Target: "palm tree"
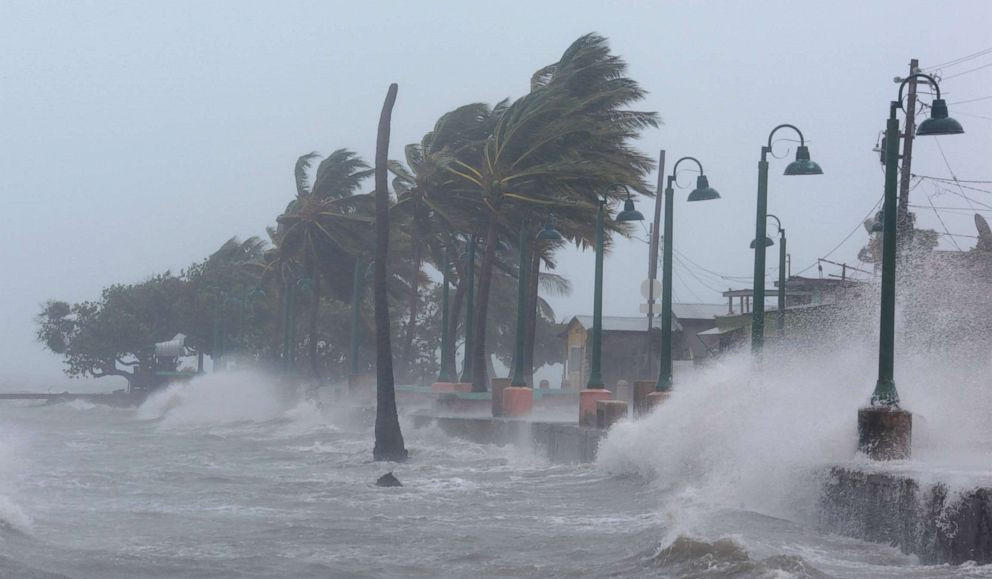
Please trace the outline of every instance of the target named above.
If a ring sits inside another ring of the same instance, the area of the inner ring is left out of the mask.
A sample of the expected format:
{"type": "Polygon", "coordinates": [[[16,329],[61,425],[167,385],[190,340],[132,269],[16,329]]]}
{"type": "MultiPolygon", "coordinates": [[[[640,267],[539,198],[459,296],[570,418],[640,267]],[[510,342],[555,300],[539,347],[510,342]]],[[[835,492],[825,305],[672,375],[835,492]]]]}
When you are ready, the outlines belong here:
{"type": "Polygon", "coordinates": [[[394,83],[389,86],[382,110],[378,128],[375,161],[375,277],[374,286],[377,374],[377,406],[373,455],[375,460],[402,461],[408,457],[399,424],[395,396],[388,304],[387,263],[390,231],[389,216],[389,198],[387,178],[388,149],[392,108],[395,102],[398,86],[394,83]]]}
{"type": "MultiPolygon", "coordinates": [[[[407,145],[404,150],[407,167],[396,161],[390,161],[389,168],[394,175],[393,186],[397,196],[396,210],[403,221],[403,228],[412,239],[413,250],[408,303],[408,318],[401,357],[402,374],[406,375],[410,369],[413,341],[418,310],[420,286],[427,279],[421,274],[425,248],[434,266],[441,270],[442,256],[445,250],[454,256],[459,244],[454,235],[459,232],[472,231],[478,224],[472,215],[457,214],[457,207],[449,203],[450,197],[461,186],[459,178],[444,169],[455,155],[470,156],[477,153],[483,140],[506,105],[505,101],[492,108],[483,103],[474,103],[459,107],[443,115],[435,124],[434,129],[425,135],[420,142],[407,145]]],[[[455,307],[459,304],[464,291],[460,281],[456,281],[455,307]]],[[[453,365],[455,357],[449,352],[447,356],[441,356],[453,365]]],[[[457,314],[451,317],[450,327],[457,327],[457,314]]],[[[454,259],[455,271],[460,276],[459,260],[454,259]]]]}
{"type": "Polygon", "coordinates": [[[638,192],[651,194],[643,176],[653,167],[652,160],[633,150],[629,144],[642,128],[657,125],[657,115],[623,108],[644,96],[636,82],[625,76],[626,64],[620,58],[611,54],[604,38],[589,33],[573,43],[558,62],[541,70],[535,77],[533,90],[510,105],[500,116],[477,156],[456,156],[445,168],[462,179],[464,188],[452,195],[451,203],[484,216],[486,246],[480,269],[473,356],[475,372],[473,391],[485,391],[485,344],[487,313],[495,255],[495,242],[501,228],[517,229],[520,215],[528,215],[536,223],[550,207],[573,207],[588,212],[598,207],[600,195],[615,199],[623,198],[618,185],[625,185],[638,192]]]}
{"type": "Polygon", "coordinates": [[[297,194],[277,220],[278,247],[288,255],[293,255],[300,264],[310,289],[309,337],[308,342],[311,371],[314,376],[320,376],[317,355],[319,310],[322,294],[322,278],[340,280],[343,276],[328,275],[326,273],[347,271],[355,256],[360,252],[372,219],[369,215],[370,197],[355,194],[361,183],[371,173],[367,164],[354,153],[346,149],[338,149],[319,163],[311,186],[308,172],[312,162],[318,155],[313,152],[298,158],[294,170],[297,194]]]}

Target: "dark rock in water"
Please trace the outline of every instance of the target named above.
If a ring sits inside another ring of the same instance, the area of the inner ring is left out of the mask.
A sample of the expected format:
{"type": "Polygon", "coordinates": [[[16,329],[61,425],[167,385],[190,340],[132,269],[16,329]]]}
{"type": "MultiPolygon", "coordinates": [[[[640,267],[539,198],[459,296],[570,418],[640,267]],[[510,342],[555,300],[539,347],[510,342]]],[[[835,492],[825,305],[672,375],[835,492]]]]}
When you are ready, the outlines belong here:
{"type": "Polygon", "coordinates": [[[376,486],[383,487],[401,487],[402,485],[400,481],[394,476],[392,472],[389,472],[379,478],[376,482],[376,486]]]}

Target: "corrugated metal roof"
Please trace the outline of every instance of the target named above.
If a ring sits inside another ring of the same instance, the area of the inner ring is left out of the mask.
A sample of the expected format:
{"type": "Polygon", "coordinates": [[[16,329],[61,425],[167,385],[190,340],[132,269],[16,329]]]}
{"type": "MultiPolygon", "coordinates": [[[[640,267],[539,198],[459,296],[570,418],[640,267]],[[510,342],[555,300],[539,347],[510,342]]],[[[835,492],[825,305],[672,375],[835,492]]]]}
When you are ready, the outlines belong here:
{"type": "MultiPolygon", "coordinates": [[[[646,316],[603,316],[602,321],[602,329],[605,331],[619,331],[642,332],[647,330],[647,320],[646,316]]],[[[592,328],[593,322],[593,317],[586,315],[577,315],[573,319],[579,322],[584,328],[588,329],[592,328]]],[[[677,329],[677,322],[673,319],[673,329],[677,329]]],[[[654,328],[658,327],[657,319],[654,323],[654,328]]]]}

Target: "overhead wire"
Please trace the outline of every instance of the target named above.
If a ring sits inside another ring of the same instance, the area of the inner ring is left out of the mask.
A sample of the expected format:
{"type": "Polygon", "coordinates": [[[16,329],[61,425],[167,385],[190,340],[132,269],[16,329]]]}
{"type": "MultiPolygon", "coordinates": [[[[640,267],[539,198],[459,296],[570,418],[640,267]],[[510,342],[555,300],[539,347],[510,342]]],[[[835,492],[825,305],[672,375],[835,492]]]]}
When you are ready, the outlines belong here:
{"type": "Polygon", "coordinates": [[[959,77],[963,75],[978,71],[992,66],[992,62],[980,66],[948,76],[940,78],[944,81],[959,77]]]}
{"type": "MultiPolygon", "coordinates": [[[[826,254],[820,257],[822,258],[826,258],[833,254],[838,249],[846,243],[859,229],[864,227],[864,223],[877,209],[882,203],[884,196],[883,194],[868,212],[844,238],[826,254]]],[[[799,275],[815,267],[819,264],[819,259],[810,265],[798,271],[795,275],[799,275]]]]}
{"type": "Polygon", "coordinates": [[[944,68],[948,68],[962,63],[985,55],[986,54],[992,53],[992,47],[991,47],[960,57],[951,60],[934,66],[924,68],[924,70],[936,71],[944,68]]]}

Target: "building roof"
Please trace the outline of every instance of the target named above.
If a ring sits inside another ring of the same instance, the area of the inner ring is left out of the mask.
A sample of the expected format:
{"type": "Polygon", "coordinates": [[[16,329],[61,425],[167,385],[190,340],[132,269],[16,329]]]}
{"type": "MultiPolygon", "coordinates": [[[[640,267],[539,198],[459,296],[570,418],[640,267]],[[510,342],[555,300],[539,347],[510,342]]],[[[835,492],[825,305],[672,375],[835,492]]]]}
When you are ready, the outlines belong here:
{"type": "MultiPolygon", "coordinates": [[[[726,314],[727,307],[723,304],[672,303],[673,314],[672,327],[673,331],[680,331],[682,327],[678,320],[715,320],[716,316],[726,314]]],[[[647,316],[603,316],[602,321],[603,331],[643,332],[647,330],[647,316]]],[[[567,325],[571,326],[575,322],[587,329],[591,328],[593,323],[593,316],[585,315],[572,316],[567,325]]],[[[653,322],[653,329],[659,329],[660,311],[660,303],[653,322]]]]}

